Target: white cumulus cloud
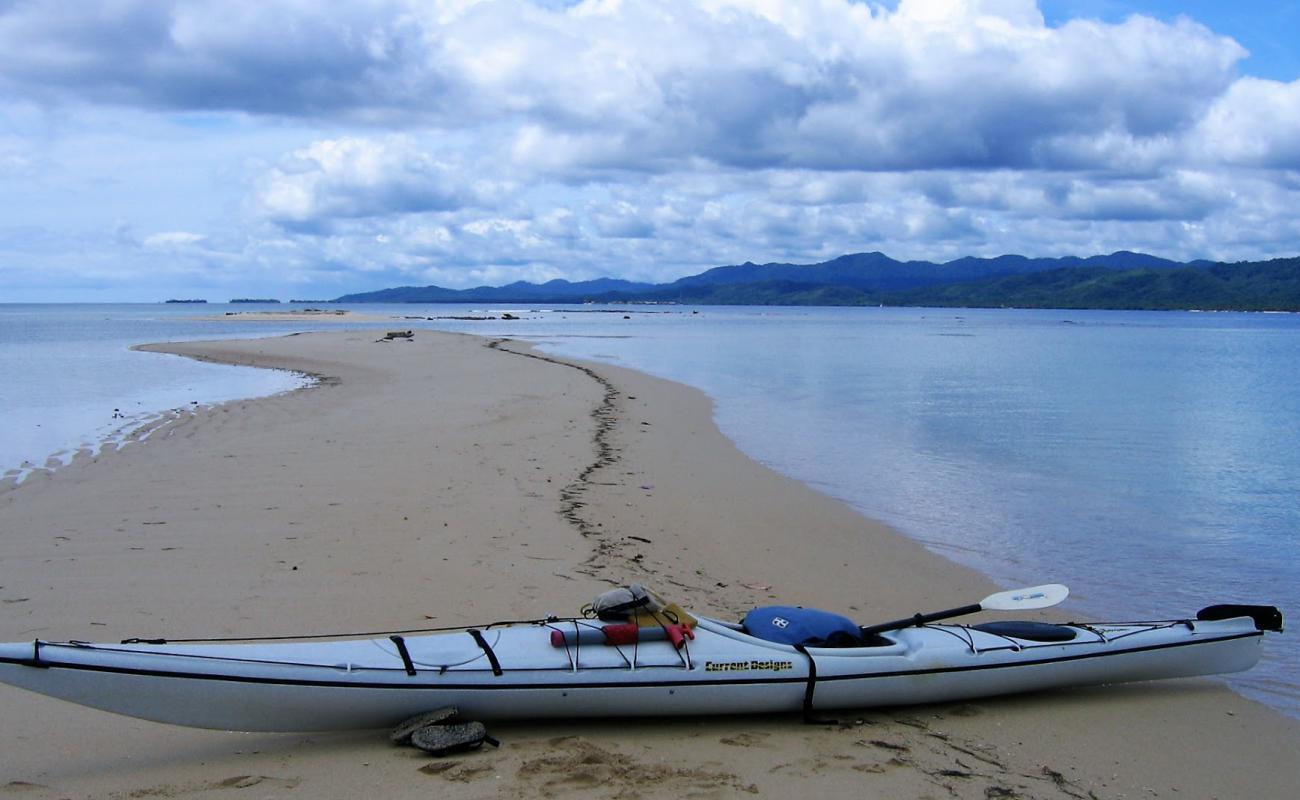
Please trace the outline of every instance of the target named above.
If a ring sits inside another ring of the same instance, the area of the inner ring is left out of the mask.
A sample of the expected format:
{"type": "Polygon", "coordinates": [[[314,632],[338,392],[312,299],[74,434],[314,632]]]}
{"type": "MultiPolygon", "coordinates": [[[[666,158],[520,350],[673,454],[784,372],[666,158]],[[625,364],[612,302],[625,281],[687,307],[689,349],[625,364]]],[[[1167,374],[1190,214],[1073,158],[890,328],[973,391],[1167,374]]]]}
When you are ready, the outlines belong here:
{"type": "MultiPolygon", "coordinates": [[[[106,219],[125,216],[133,230],[164,230],[122,249],[123,257],[187,257],[216,269],[265,270],[271,263],[304,281],[438,280],[457,286],[499,277],[673,277],[722,262],[813,259],[876,248],[901,258],[1144,249],[1174,257],[1264,257],[1300,249],[1293,211],[1300,198],[1300,85],[1241,75],[1245,48],[1193,19],[1135,15],[1114,24],[1082,18],[1049,25],[1034,0],[900,0],[894,8],[849,0],[337,0],[88,0],[79,4],[0,3],[0,210],[14,229],[36,226],[57,237],[58,219],[31,209],[76,201],[106,219]],[[162,220],[131,217],[132,209],[180,208],[156,196],[204,197],[203,207],[162,220]],[[170,188],[151,162],[152,150],[168,154],[170,188]]],[[[69,244],[95,238],[88,221],[65,231],[69,244]]]]}
{"type": "Polygon", "coordinates": [[[332,218],[352,218],[451,210],[477,202],[488,187],[447,162],[441,161],[408,138],[399,136],[380,139],[349,137],[316,141],[286,156],[261,179],[255,198],[259,210],[273,220],[293,224],[304,224],[332,218]]]}

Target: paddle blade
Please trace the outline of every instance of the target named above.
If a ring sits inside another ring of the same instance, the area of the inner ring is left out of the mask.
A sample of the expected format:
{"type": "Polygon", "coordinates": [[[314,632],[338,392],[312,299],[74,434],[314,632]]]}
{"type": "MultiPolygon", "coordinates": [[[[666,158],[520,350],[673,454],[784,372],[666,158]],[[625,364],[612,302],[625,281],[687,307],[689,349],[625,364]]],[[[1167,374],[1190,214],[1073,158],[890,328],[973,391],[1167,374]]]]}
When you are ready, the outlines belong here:
{"type": "Polygon", "coordinates": [[[980,602],[982,610],[1029,610],[1045,608],[1057,605],[1065,600],[1069,593],[1069,588],[1061,584],[1050,584],[1006,591],[990,595],[980,602]]]}

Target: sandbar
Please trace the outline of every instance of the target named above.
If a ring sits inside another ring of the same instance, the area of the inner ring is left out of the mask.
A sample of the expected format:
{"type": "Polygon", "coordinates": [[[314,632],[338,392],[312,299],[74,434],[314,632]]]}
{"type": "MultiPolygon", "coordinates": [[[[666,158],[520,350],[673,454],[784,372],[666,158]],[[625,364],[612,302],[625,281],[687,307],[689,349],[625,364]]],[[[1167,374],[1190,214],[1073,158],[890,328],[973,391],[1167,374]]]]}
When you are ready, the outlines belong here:
{"type": "MultiPolygon", "coordinates": [[[[870,621],[967,603],[997,588],[985,577],[934,555],[891,529],[749,459],[717,430],[710,399],[693,389],[629,370],[545,356],[522,342],[418,330],[410,340],[377,341],[374,332],[354,329],[251,340],[153,345],[145,349],[214,361],[296,370],[320,378],[310,389],[196,410],[162,425],[146,441],[106,452],[0,490],[0,640],[283,635],[402,629],[571,613],[609,586],[638,580],[703,613],[735,618],[755,604],[814,605],[870,621]]],[[[242,734],[182,729],[120,717],[0,686],[0,794],[37,798],[227,794],[264,797],[735,797],[1290,797],[1300,782],[1300,724],[1208,680],[1185,680],[839,715],[840,725],[806,726],[798,716],[494,724],[503,747],[441,761],[388,745],[382,732],[299,735],[242,734]]]]}

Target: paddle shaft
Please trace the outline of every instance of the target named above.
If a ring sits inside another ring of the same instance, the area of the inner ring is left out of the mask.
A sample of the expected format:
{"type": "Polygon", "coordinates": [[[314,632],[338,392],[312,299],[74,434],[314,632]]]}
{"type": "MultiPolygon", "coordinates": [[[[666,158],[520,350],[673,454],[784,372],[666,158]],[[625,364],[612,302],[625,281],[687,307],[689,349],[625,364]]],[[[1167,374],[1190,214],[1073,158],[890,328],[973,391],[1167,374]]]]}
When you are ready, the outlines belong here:
{"type": "Polygon", "coordinates": [[[874,625],[861,627],[861,636],[866,637],[889,631],[896,630],[912,626],[921,626],[929,623],[975,613],[984,609],[980,603],[976,603],[965,606],[948,610],[923,614],[918,613],[910,617],[874,625]]]}

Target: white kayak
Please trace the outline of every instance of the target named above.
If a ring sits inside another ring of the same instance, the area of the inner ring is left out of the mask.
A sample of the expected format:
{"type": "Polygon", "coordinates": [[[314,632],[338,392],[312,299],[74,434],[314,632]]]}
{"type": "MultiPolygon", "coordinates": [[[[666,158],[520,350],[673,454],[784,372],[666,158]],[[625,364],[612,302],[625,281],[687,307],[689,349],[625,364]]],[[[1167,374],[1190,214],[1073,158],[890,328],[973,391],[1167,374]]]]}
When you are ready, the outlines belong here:
{"type": "Polygon", "coordinates": [[[121,645],[42,641],[0,644],[0,681],[57,698],[113,712],[178,725],[241,731],[312,731],[387,727],[420,712],[452,705],[473,720],[816,711],[936,702],[1056,688],[1224,673],[1248,669],[1259,660],[1264,630],[1281,630],[1281,615],[1269,606],[1215,606],[1190,619],[1143,622],[1052,625],[1042,623],[918,624],[872,638],[873,647],[797,647],[756,638],[733,624],[700,617],[692,638],[646,636],[639,642],[617,645],[583,643],[581,631],[602,625],[593,619],[557,619],[497,624],[451,632],[357,639],[203,643],[129,640],[121,645]]]}

